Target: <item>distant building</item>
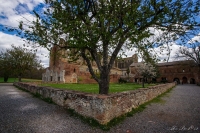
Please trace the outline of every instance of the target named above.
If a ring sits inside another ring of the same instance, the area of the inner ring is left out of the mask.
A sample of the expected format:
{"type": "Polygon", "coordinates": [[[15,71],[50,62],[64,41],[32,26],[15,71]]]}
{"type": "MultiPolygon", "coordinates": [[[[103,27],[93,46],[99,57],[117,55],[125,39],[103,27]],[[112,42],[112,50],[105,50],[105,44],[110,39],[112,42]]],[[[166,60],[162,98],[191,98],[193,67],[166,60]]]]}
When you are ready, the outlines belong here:
{"type": "MultiPolygon", "coordinates": [[[[159,74],[160,74],[159,78],[153,80],[155,80],[158,82],[166,81],[167,82],[174,82],[186,84],[192,84],[199,83],[200,81],[200,73],[199,69],[200,69],[197,65],[195,65],[194,61],[190,60],[187,60],[183,61],[178,61],[163,63],[158,63],[157,65],[159,70],[159,74]]],[[[135,76],[131,79],[133,82],[141,81],[141,77],[138,77],[136,74],[136,66],[137,66],[141,63],[132,63],[130,66],[130,74],[135,76]]]]}
{"type": "MultiPolygon", "coordinates": [[[[45,82],[50,82],[73,83],[96,83],[96,82],[92,77],[87,66],[85,61],[80,57],[79,59],[74,62],[70,62],[69,57],[68,59],[67,55],[74,51],[68,51],[60,49],[58,46],[54,46],[51,50],[49,66],[46,70],[46,71],[42,76],[42,80],[45,82]]],[[[189,83],[191,84],[200,83],[200,73],[199,71],[200,67],[196,66],[194,62],[190,60],[187,60],[183,61],[179,61],[163,63],[159,63],[157,64],[159,73],[160,74],[158,78],[153,80],[157,82],[163,82],[161,81],[172,82],[182,83],[184,84],[189,83]]],[[[110,73],[110,82],[118,82],[119,78],[121,78],[126,80],[130,82],[141,82],[142,78],[143,77],[139,77],[136,73],[136,66],[138,66],[142,62],[138,62],[138,58],[136,54],[135,54],[131,57],[124,58],[118,59],[116,59],[110,73]]],[[[93,70],[95,70],[96,74],[100,74],[94,61],[92,64],[93,70]]]]}
{"type": "MultiPolygon", "coordinates": [[[[70,55],[70,51],[62,50],[57,46],[54,46],[51,50],[50,54],[51,52],[50,58],[49,67],[47,68],[45,73],[43,73],[42,80],[45,82],[52,82],[71,83],[96,83],[96,82],[92,77],[87,66],[85,61],[81,58],[74,62],[70,62],[70,61],[67,57],[69,53],[70,55]],[[62,56],[65,55],[65,57],[62,56]]],[[[110,77],[110,82],[118,82],[118,79],[125,74],[125,72],[129,65],[133,63],[133,62],[137,62],[137,56],[135,55],[131,56],[133,57],[124,58],[116,60],[112,69],[111,68],[110,77]]],[[[97,75],[99,72],[95,62],[92,63],[93,71],[94,69],[97,75]]]]}

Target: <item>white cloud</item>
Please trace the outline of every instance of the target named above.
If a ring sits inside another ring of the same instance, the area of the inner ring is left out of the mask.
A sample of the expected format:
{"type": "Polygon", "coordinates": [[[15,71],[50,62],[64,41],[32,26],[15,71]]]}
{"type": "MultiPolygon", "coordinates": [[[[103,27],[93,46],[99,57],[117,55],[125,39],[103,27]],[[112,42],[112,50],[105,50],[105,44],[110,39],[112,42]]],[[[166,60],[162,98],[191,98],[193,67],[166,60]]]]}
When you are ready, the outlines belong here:
{"type": "Polygon", "coordinates": [[[196,41],[200,43],[200,32],[199,34],[195,36],[189,41],[188,42],[188,43],[192,43],[196,41]]]}
{"type": "Polygon", "coordinates": [[[1,49],[5,49],[10,48],[12,44],[19,46],[20,45],[24,43],[22,39],[14,35],[9,35],[2,32],[0,32],[0,39],[1,37],[0,42],[0,47],[1,49]]]}
{"type": "Polygon", "coordinates": [[[166,62],[167,59],[169,59],[168,62],[171,62],[179,60],[183,60],[183,58],[177,58],[176,56],[178,52],[179,49],[185,47],[185,46],[178,45],[174,42],[172,42],[171,45],[164,44],[163,47],[158,47],[154,49],[154,54],[158,54],[157,55],[160,60],[160,62],[166,62]]]}
{"type": "MultiPolygon", "coordinates": [[[[44,3],[44,0],[3,0],[5,1],[0,0],[2,4],[0,4],[0,24],[1,24],[14,27],[18,27],[19,23],[19,21],[24,20],[26,20],[23,18],[25,18],[30,21],[32,21],[36,18],[31,14],[28,12],[31,11],[39,4],[42,3],[44,3]]],[[[20,46],[24,44],[24,41],[20,38],[14,35],[9,35],[2,32],[0,32],[0,49],[5,48],[10,48],[11,44],[17,45],[21,45],[20,46]]],[[[40,55],[43,54],[48,55],[48,54],[47,50],[43,48],[39,48],[38,51],[38,56],[42,59],[42,63],[46,66],[48,66],[49,60],[47,57],[40,55]]],[[[174,45],[170,46],[169,45],[170,52],[170,56],[169,61],[174,61],[175,59],[176,52],[179,48],[179,45],[172,43],[174,45]]],[[[167,59],[169,55],[167,55],[168,51],[165,49],[161,52],[160,46],[159,48],[155,48],[155,53],[158,54],[158,55],[161,60],[166,59],[167,59]]],[[[148,40],[151,41],[156,42],[156,38],[161,35],[162,35],[163,32],[154,28],[150,27],[149,29],[153,34],[154,32],[154,36],[148,40]]],[[[127,49],[126,53],[128,56],[129,57],[133,55],[137,50],[129,51],[127,49]]],[[[191,40],[195,40],[200,41],[200,36],[196,36],[191,40]]],[[[165,44],[164,46],[166,47],[167,45],[165,44]]],[[[139,57],[139,61],[141,60],[139,57]]]]}
{"type": "MultiPolygon", "coordinates": [[[[12,44],[16,46],[20,46],[23,47],[24,42],[25,43],[21,38],[14,35],[9,35],[2,32],[0,32],[0,50],[3,50],[10,49],[12,44]]],[[[37,55],[42,62],[42,65],[44,65],[44,67],[48,67],[49,65],[49,58],[47,57],[49,52],[44,48],[40,47],[38,48],[37,49],[37,55]]]]}
{"type": "Polygon", "coordinates": [[[27,19],[27,20],[32,21],[33,21],[35,17],[31,14],[28,12],[33,11],[34,7],[35,7],[39,4],[45,2],[42,0],[11,0],[7,0],[2,3],[4,4],[0,4],[0,24],[1,24],[14,27],[18,27],[19,23],[19,21],[27,19]]]}
{"type": "MultiPolygon", "coordinates": [[[[3,3],[1,4],[0,5],[0,24],[13,27],[18,27],[20,21],[25,20],[33,21],[36,18],[31,14],[28,12],[32,11],[38,4],[43,3],[44,3],[44,0],[6,0],[0,3],[3,3]]],[[[11,48],[12,43],[13,44],[16,46],[23,46],[24,42],[25,43],[21,38],[16,36],[17,35],[11,35],[0,32],[0,50],[7,49],[11,48]]],[[[44,67],[48,67],[49,61],[48,57],[44,57],[47,56],[49,52],[44,48],[38,48],[38,50],[37,54],[39,58],[44,66],[44,67]]],[[[28,24],[28,21],[24,21],[27,22],[28,24]]]]}

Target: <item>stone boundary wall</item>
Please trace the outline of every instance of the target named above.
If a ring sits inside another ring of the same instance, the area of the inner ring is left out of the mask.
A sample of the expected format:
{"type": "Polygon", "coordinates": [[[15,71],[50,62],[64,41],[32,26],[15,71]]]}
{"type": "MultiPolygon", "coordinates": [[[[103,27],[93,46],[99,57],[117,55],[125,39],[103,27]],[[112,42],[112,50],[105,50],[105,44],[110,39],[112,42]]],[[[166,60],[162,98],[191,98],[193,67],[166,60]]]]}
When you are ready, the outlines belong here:
{"type": "Polygon", "coordinates": [[[30,92],[35,94],[38,93],[44,98],[51,98],[53,102],[61,106],[75,110],[77,113],[83,115],[83,116],[92,118],[96,120],[101,124],[103,125],[107,123],[114,118],[122,115],[131,111],[133,109],[131,108],[136,108],[140,105],[151,100],[161,94],[165,92],[169,89],[175,86],[175,83],[171,83],[163,84],[158,85],[147,88],[143,88],[135,90],[122,92],[118,93],[108,94],[110,95],[90,94],[81,92],[66,90],[57,89],[49,87],[44,87],[33,85],[27,83],[23,83],[17,82],[13,84],[30,92]]]}

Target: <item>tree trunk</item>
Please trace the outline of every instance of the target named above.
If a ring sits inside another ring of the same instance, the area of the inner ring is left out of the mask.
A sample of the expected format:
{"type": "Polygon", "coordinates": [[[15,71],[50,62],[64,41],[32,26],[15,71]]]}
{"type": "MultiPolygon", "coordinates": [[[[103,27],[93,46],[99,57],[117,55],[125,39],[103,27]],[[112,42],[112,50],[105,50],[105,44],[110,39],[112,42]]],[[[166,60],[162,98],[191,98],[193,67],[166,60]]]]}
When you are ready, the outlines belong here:
{"type": "Polygon", "coordinates": [[[144,82],[145,78],[143,76],[142,81],[142,88],[144,88],[144,82]]]}
{"type": "Polygon", "coordinates": [[[21,82],[21,72],[18,77],[18,82],[21,82]]]}
{"type": "Polygon", "coordinates": [[[4,75],[4,82],[7,82],[8,80],[8,76],[6,75],[4,75]]]}
{"type": "Polygon", "coordinates": [[[4,80],[4,82],[7,82],[9,77],[9,75],[7,71],[6,70],[3,74],[4,80]]]}
{"type": "Polygon", "coordinates": [[[99,94],[106,94],[106,96],[109,92],[109,74],[108,74],[105,72],[104,72],[100,75],[99,88],[99,94]]]}

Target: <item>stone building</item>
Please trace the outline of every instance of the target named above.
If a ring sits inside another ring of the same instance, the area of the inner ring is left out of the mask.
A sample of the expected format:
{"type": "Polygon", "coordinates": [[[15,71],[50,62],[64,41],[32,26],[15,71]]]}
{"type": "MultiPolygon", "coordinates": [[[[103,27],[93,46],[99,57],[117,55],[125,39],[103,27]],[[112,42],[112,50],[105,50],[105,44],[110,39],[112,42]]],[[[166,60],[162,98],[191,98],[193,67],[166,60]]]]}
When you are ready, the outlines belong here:
{"type": "MultiPolygon", "coordinates": [[[[92,77],[84,60],[81,58],[74,62],[70,62],[70,61],[67,57],[68,54],[70,54],[70,51],[62,50],[57,46],[54,46],[51,50],[50,58],[49,67],[47,68],[45,73],[43,73],[42,80],[45,82],[52,82],[71,83],[96,83],[96,82],[92,77]]],[[[111,68],[110,77],[110,82],[118,82],[118,80],[125,72],[129,65],[133,63],[133,62],[137,62],[137,57],[138,56],[134,55],[131,57],[125,58],[116,60],[112,69],[111,68]]],[[[93,70],[96,70],[97,75],[98,73],[98,69],[94,61],[92,64],[93,70]]]]}
{"type": "MultiPolygon", "coordinates": [[[[167,82],[172,82],[176,81],[177,83],[181,83],[185,84],[188,83],[192,84],[199,83],[200,81],[200,68],[193,62],[195,61],[190,60],[187,60],[183,61],[178,61],[163,63],[159,63],[157,64],[159,73],[159,77],[155,80],[158,82],[166,81],[167,82]]],[[[142,63],[141,62],[139,63],[132,63],[130,66],[130,72],[133,76],[134,75],[132,79],[130,79],[134,82],[140,81],[142,80],[141,77],[137,76],[136,71],[136,66],[137,66],[142,63]]]]}

